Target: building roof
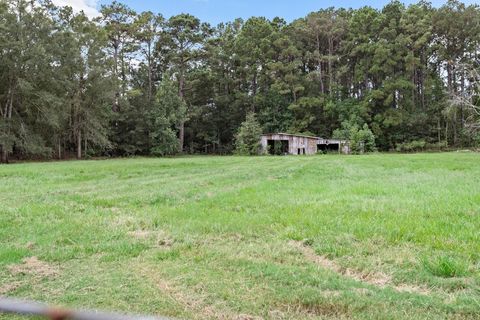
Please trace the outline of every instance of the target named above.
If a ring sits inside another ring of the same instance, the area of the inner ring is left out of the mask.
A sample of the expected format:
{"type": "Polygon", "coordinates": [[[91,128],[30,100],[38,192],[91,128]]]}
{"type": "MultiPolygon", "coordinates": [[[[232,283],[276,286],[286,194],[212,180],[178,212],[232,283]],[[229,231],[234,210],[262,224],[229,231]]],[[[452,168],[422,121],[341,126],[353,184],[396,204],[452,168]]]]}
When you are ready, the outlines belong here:
{"type": "Polygon", "coordinates": [[[305,135],[299,134],[279,133],[265,133],[267,134],[262,134],[262,136],[279,135],[293,136],[298,137],[302,137],[316,139],[322,139],[322,138],[314,136],[305,135]]]}
{"type": "Polygon", "coordinates": [[[306,135],[298,134],[280,133],[265,133],[267,134],[262,134],[262,136],[282,135],[286,136],[295,137],[300,137],[312,139],[327,141],[327,143],[329,142],[346,143],[347,141],[348,140],[334,139],[327,139],[319,137],[306,135]]]}

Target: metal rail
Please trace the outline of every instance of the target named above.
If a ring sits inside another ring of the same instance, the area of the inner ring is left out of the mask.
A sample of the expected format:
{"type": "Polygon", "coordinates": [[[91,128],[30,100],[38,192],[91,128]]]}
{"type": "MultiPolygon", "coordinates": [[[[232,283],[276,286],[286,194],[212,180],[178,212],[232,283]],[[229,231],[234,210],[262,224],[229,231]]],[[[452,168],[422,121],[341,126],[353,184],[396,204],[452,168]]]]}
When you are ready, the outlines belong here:
{"type": "Polygon", "coordinates": [[[78,311],[52,307],[35,302],[0,297],[0,316],[2,313],[19,314],[29,316],[42,316],[52,320],[173,320],[172,318],[160,317],[138,316],[107,313],[103,313],[92,311],[78,311]]]}

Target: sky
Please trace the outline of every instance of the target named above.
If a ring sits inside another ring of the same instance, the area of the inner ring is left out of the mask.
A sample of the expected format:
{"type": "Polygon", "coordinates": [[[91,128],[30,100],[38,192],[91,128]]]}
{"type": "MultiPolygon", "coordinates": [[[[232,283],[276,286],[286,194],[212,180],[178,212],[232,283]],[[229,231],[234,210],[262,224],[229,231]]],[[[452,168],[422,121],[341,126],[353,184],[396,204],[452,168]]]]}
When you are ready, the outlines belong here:
{"type": "MultiPolygon", "coordinates": [[[[167,18],[173,15],[181,13],[190,13],[204,21],[215,25],[221,22],[231,21],[239,17],[246,19],[252,16],[263,16],[270,18],[277,16],[284,18],[289,22],[297,18],[303,17],[312,11],[316,11],[322,8],[334,7],[357,8],[367,5],[378,8],[382,7],[390,1],[386,0],[356,1],[340,0],[116,0],[126,4],[137,11],[151,11],[156,13],[160,13],[167,18]]],[[[95,16],[98,12],[100,5],[110,3],[112,0],[52,0],[56,5],[70,5],[75,11],[82,10],[89,16],[95,16]]],[[[430,2],[435,6],[440,6],[447,0],[431,0],[430,2]]],[[[480,0],[464,0],[463,2],[469,4],[477,3],[480,4],[480,0]]],[[[403,3],[408,4],[417,2],[418,1],[404,0],[403,3]]]]}

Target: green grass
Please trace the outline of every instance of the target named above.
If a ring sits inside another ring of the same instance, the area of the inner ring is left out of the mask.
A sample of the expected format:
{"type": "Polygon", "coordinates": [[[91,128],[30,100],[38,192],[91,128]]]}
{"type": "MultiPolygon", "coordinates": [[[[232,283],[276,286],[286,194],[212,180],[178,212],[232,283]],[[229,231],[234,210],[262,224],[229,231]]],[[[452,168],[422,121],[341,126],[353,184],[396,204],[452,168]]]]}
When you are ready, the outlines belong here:
{"type": "Polygon", "coordinates": [[[480,319],[480,155],[472,153],[437,154],[287,157],[198,157],[170,159],[126,159],[99,161],[17,164],[0,167],[0,294],[74,307],[171,316],[191,319],[480,319]],[[31,257],[38,258],[37,263],[29,263],[31,257]]]}

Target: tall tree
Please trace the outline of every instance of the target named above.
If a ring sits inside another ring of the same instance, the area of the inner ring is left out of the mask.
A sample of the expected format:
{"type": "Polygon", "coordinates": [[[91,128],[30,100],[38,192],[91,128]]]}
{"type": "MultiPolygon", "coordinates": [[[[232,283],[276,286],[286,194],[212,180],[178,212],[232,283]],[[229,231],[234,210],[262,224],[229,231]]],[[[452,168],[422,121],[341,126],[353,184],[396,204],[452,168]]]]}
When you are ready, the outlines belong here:
{"type": "MultiPolygon", "coordinates": [[[[192,67],[194,67],[199,57],[201,45],[209,33],[209,26],[201,23],[199,19],[189,14],[181,14],[172,17],[167,21],[161,40],[158,44],[158,51],[165,55],[169,67],[175,73],[178,83],[178,96],[184,101],[186,86],[186,75],[192,67]]],[[[185,118],[181,118],[178,123],[179,131],[179,152],[183,152],[185,132],[185,118]]]]}
{"type": "Polygon", "coordinates": [[[178,151],[177,124],[185,119],[186,107],[185,101],[178,95],[178,91],[174,82],[166,76],[161,82],[157,96],[157,102],[156,106],[151,113],[151,119],[153,127],[150,135],[152,140],[151,147],[151,153],[158,155],[163,155],[174,154],[178,151]]]}
{"type": "Polygon", "coordinates": [[[133,42],[133,24],[136,13],[126,5],[113,0],[111,4],[102,6],[100,11],[101,15],[98,19],[104,26],[105,30],[106,30],[112,51],[113,61],[113,76],[116,83],[117,90],[115,91],[114,102],[111,109],[115,112],[119,112],[121,103],[120,102],[121,97],[125,95],[127,87],[127,76],[128,70],[127,66],[128,56],[134,49],[132,46],[133,42]]]}
{"type": "Polygon", "coordinates": [[[109,95],[113,90],[112,82],[108,76],[107,71],[104,67],[108,62],[103,49],[107,42],[106,34],[82,13],[75,16],[69,8],[63,10],[60,15],[63,22],[61,31],[56,34],[57,40],[63,44],[56,73],[62,76],[62,84],[66,91],[63,102],[70,107],[68,123],[64,128],[70,129],[76,148],[76,157],[79,159],[86,155],[88,146],[103,148],[111,147],[108,138],[109,117],[107,104],[111,102],[109,95]]]}
{"type": "Polygon", "coordinates": [[[140,14],[136,17],[134,29],[135,31],[135,37],[140,43],[140,51],[143,56],[142,59],[146,63],[147,69],[148,89],[147,87],[148,100],[151,101],[153,97],[154,89],[154,69],[155,59],[154,53],[155,45],[158,41],[164,21],[163,15],[154,15],[152,12],[148,11],[140,14]]]}

